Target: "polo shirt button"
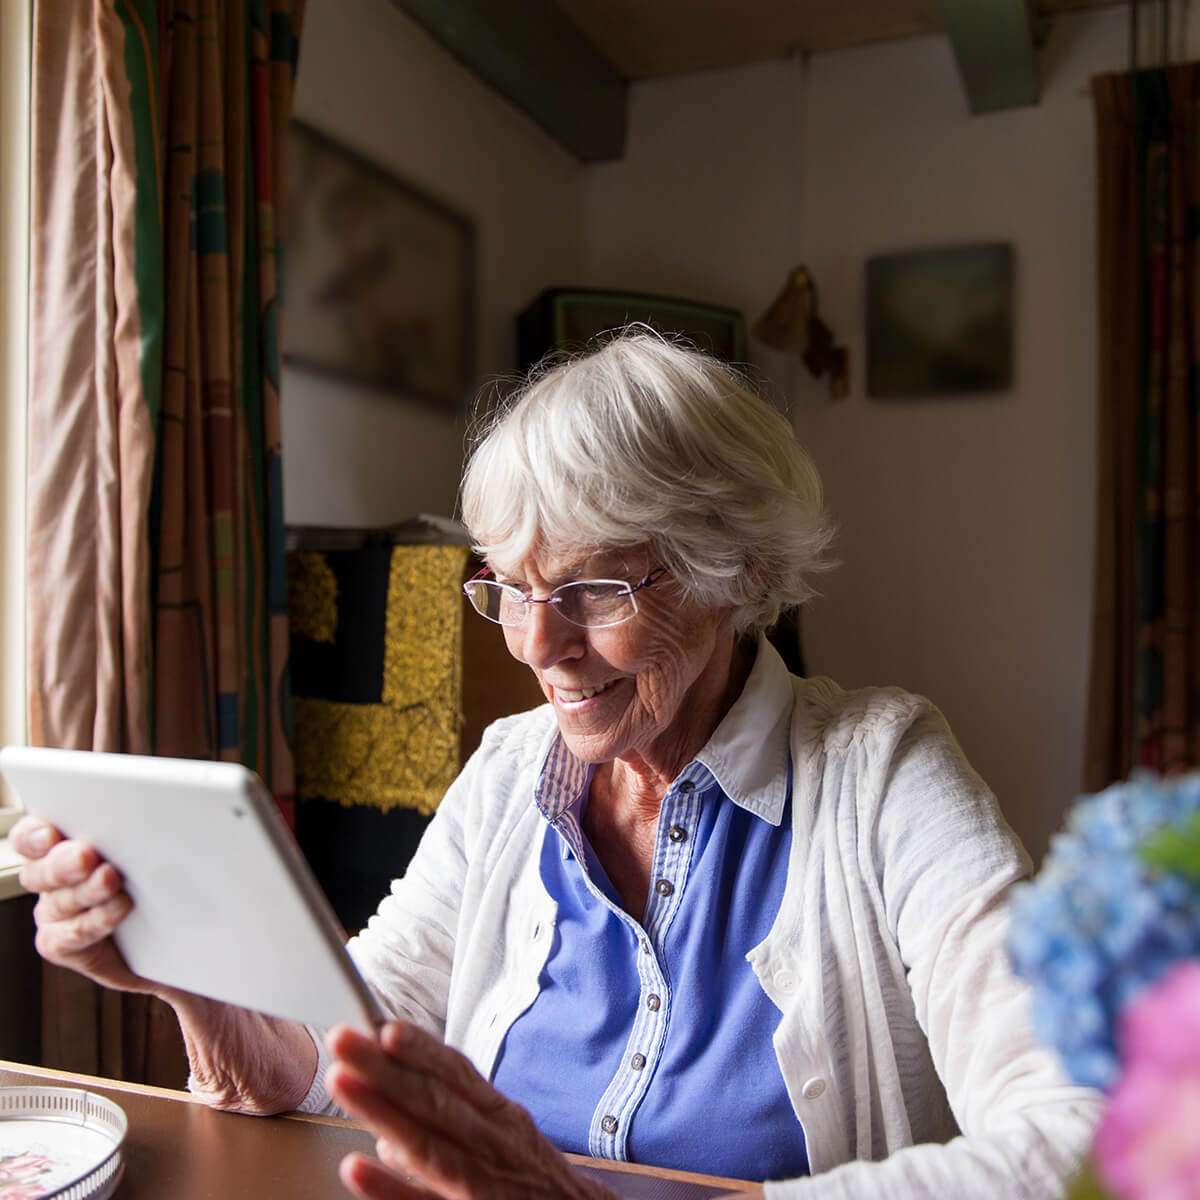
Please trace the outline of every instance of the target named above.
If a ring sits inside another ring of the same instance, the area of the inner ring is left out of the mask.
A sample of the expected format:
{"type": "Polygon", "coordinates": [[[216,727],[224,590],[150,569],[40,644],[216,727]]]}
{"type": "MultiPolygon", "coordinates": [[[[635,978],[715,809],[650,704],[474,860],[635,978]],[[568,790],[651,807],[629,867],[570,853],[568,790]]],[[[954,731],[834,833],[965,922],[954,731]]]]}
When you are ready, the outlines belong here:
{"type": "Polygon", "coordinates": [[[661,998],[656,994],[651,994],[647,996],[646,1002],[647,1008],[651,1011],[658,1011],[661,1007],[661,998]]]}
{"type": "Polygon", "coordinates": [[[695,783],[689,779],[684,779],[679,786],[679,791],[686,794],[692,792],[695,787],[695,783]]]}
{"type": "Polygon", "coordinates": [[[640,1053],[635,1053],[631,1059],[631,1065],[634,1070],[643,1070],[646,1064],[646,1057],[640,1053]]]}
{"type": "Polygon", "coordinates": [[[824,1092],[826,1088],[826,1084],[825,1080],[819,1077],[813,1077],[804,1083],[802,1089],[802,1094],[805,1099],[814,1100],[820,1097],[824,1092]]]}
{"type": "Polygon", "coordinates": [[[790,993],[796,990],[798,980],[795,973],[789,970],[784,969],[777,972],[774,978],[774,982],[779,991],[783,993],[790,993]]]}
{"type": "Polygon", "coordinates": [[[660,896],[667,897],[673,894],[675,889],[673,884],[669,881],[665,879],[659,879],[655,885],[655,890],[660,896]]]}
{"type": "Polygon", "coordinates": [[[614,1134],[618,1127],[618,1123],[615,1117],[607,1115],[602,1119],[601,1126],[603,1131],[608,1134],[614,1134]]]}
{"type": "Polygon", "coordinates": [[[685,841],[688,833],[685,828],[679,825],[672,825],[668,831],[668,838],[673,843],[679,843],[685,841]]]}

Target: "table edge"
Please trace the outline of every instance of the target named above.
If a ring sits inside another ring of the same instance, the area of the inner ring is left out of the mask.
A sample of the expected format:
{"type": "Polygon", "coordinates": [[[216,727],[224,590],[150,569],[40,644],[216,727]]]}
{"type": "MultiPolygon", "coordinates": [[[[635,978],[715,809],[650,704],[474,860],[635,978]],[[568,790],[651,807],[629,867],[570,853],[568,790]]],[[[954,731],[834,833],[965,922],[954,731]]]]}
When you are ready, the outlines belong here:
{"type": "MultiPolygon", "coordinates": [[[[206,1102],[188,1091],[128,1082],[0,1059],[0,1069],[44,1078],[75,1087],[92,1085],[99,1088],[201,1105],[206,1102]]],[[[600,1171],[649,1176],[674,1181],[725,1188],[731,1192],[756,1186],[752,1181],[715,1176],[656,1166],[595,1158],[565,1152],[564,1157],[571,1163],[600,1171]]],[[[326,1115],[286,1112],[278,1114],[279,1118],[305,1123],[359,1129],[366,1129],[361,1123],[326,1115]]]]}
{"type": "Polygon", "coordinates": [[[599,1159],[567,1152],[563,1152],[565,1158],[571,1163],[597,1170],[623,1174],[643,1175],[671,1181],[725,1188],[734,1192],[759,1186],[758,1182],[730,1177],[715,1176],[682,1170],[624,1161],[599,1159]]]}

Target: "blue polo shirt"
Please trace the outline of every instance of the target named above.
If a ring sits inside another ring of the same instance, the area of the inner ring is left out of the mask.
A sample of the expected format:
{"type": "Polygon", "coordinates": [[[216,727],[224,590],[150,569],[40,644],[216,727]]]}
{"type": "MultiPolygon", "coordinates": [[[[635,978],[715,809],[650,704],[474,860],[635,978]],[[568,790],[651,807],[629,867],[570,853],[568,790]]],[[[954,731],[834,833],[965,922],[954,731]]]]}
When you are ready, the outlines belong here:
{"type": "Polygon", "coordinates": [[[743,691],[707,745],[672,783],[661,805],[646,909],[640,922],[626,912],[581,829],[593,768],[576,760],[561,739],[554,740],[541,769],[534,799],[547,822],[540,863],[542,883],[558,906],[554,939],[534,1003],[510,1026],[492,1073],[497,1088],[529,1109],[542,1132],[564,1151],[743,1178],[789,1178],[809,1172],[804,1135],[787,1095],[771,1042],[781,1014],[763,992],[745,956],[769,933],[783,897],[791,838],[787,733],[792,697],[790,679],[777,655],[764,647],[743,691]]]}

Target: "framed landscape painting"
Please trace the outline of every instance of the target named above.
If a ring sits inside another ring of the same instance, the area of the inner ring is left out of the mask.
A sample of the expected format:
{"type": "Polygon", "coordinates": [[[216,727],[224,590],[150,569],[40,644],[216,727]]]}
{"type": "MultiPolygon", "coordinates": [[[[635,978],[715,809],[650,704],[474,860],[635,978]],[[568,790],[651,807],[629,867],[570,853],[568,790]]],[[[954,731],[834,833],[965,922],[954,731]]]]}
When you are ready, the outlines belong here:
{"type": "Polygon", "coordinates": [[[436,404],[459,414],[473,386],[475,239],[473,226],[465,217],[374,163],[302,123],[292,121],[288,151],[288,223],[284,262],[284,360],[290,365],[436,404]]]}
{"type": "Polygon", "coordinates": [[[872,398],[902,398],[1009,390],[1013,379],[1013,250],[1009,243],[988,243],[946,247],[877,256],[868,260],[866,274],[867,314],[867,394],[872,398]]]}

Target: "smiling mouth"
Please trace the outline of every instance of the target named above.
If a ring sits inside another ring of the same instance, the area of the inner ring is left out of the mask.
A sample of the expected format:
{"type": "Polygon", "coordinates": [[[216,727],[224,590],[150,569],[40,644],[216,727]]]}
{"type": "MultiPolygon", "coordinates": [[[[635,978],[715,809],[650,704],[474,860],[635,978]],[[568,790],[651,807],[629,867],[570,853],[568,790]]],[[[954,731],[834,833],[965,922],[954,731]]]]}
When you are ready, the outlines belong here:
{"type": "Polygon", "coordinates": [[[574,690],[557,687],[554,688],[556,696],[565,703],[579,703],[609,690],[617,681],[613,680],[606,684],[596,687],[574,690]]]}

